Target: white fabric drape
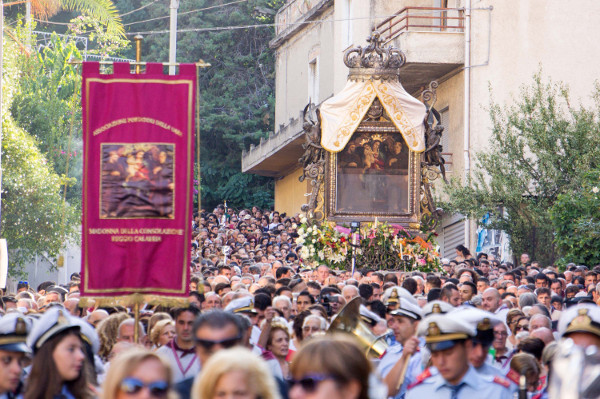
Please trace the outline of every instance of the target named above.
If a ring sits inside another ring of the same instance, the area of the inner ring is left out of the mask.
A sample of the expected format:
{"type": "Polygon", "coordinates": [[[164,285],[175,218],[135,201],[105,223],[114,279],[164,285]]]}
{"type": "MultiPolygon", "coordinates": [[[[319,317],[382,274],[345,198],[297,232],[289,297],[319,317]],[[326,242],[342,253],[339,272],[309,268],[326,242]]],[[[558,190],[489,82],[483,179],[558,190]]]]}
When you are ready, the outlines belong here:
{"type": "Polygon", "coordinates": [[[327,151],[337,153],[345,147],[367,112],[375,98],[378,97],[390,118],[403,136],[408,146],[412,151],[421,152],[425,150],[423,121],[426,111],[425,105],[406,92],[399,81],[387,81],[375,80],[355,81],[349,80],[344,88],[340,93],[326,101],[320,106],[322,135],[321,144],[327,151]]]}

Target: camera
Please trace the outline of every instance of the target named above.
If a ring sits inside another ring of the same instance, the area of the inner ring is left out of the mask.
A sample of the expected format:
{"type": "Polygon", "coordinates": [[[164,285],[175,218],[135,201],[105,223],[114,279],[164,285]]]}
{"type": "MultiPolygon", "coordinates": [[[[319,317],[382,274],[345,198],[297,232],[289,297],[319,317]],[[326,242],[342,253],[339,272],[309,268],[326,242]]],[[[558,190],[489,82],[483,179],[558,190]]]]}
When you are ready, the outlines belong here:
{"type": "Polygon", "coordinates": [[[350,223],[351,231],[354,232],[358,231],[360,228],[360,222],[358,221],[354,221],[350,223]]]}
{"type": "Polygon", "coordinates": [[[333,302],[337,302],[337,299],[332,297],[329,293],[320,297],[320,304],[324,307],[326,311],[328,316],[332,316],[333,312],[333,310],[331,304],[333,302]]]}

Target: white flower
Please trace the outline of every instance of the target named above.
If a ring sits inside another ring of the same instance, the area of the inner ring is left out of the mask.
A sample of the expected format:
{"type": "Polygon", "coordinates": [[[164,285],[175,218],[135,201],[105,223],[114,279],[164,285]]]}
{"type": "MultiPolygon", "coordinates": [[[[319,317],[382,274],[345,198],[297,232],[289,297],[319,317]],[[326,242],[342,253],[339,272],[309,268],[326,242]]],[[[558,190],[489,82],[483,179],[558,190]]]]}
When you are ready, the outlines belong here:
{"type": "Polygon", "coordinates": [[[318,254],[319,259],[322,260],[324,259],[324,253],[323,251],[319,251],[318,254]]]}
{"type": "Polygon", "coordinates": [[[311,240],[314,245],[316,242],[316,241],[317,240],[313,239],[311,240]]]}
{"type": "Polygon", "coordinates": [[[306,247],[302,247],[300,250],[300,256],[303,258],[308,258],[310,255],[309,249],[306,247]]]}
{"type": "Polygon", "coordinates": [[[301,226],[297,231],[297,232],[299,235],[303,235],[305,232],[303,228],[301,226]]]}
{"type": "Polygon", "coordinates": [[[300,222],[303,224],[307,223],[307,218],[304,216],[303,216],[300,218],[300,222]]]}
{"type": "Polygon", "coordinates": [[[315,235],[315,237],[318,233],[318,230],[315,228],[313,231],[313,235],[315,235]]]}
{"type": "Polygon", "coordinates": [[[305,241],[303,237],[298,237],[300,238],[297,238],[295,242],[296,242],[297,245],[303,245],[305,241]]]}
{"type": "Polygon", "coordinates": [[[312,226],[307,228],[307,233],[311,233],[313,229],[312,226]]]}
{"type": "Polygon", "coordinates": [[[292,228],[296,229],[297,228],[297,224],[295,223],[293,223],[292,226],[292,228]]]}
{"type": "Polygon", "coordinates": [[[600,190],[599,188],[595,186],[595,187],[592,188],[592,192],[596,194],[600,191],[600,190]]]}

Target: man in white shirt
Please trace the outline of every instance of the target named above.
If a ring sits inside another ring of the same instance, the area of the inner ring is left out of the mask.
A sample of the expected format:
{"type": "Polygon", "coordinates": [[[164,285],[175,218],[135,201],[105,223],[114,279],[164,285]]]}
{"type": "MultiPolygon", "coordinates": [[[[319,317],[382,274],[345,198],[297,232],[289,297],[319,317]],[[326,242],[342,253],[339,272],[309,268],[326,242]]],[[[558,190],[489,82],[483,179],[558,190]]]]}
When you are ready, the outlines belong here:
{"type": "Polygon", "coordinates": [[[177,308],[174,313],[176,335],[174,339],[157,350],[157,354],[161,355],[170,362],[173,373],[173,382],[177,383],[187,378],[196,376],[200,370],[200,363],[195,349],[193,331],[193,325],[196,318],[200,311],[194,306],[177,308]]]}

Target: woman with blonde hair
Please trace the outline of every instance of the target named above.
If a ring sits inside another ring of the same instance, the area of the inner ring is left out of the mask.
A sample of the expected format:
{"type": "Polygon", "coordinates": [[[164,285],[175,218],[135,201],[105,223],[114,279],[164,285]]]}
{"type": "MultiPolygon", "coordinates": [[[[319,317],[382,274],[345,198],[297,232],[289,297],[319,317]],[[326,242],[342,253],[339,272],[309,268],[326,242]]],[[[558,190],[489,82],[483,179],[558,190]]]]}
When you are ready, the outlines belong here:
{"type": "Polygon", "coordinates": [[[169,319],[165,319],[157,322],[152,329],[150,333],[150,339],[154,348],[154,349],[158,349],[172,340],[175,336],[175,324],[173,320],[169,319]]]}
{"type": "Polygon", "coordinates": [[[157,323],[162,320],[173,320],[173,319],[168,313],[164,312],[156,312],[150,317],[148,321],[147,332],[151,333],[153,328],[156,324],[157,323]]]}
{"type": "Polygon", "coordinates": [[[172,383],[172,374],[170,366],[168,362],[153,352],[144,348],[132,348],[120,354],[112,362],[102,387],[102,393],[100,399],[124,399],[134,397],[150,397],[168,399],[175,399],[178,397],[173,388],[172,383]],[[139,394],[143,391],[143,395],[139,394]]]}
{"type": "Polygon", "coordinates": [[[222,350],[214,354],[203,367],[202,373],[194,382],[191,395],[192,399],[212,399],[224,397],[236,397],[248,399],[280,399],[280,395],[274,378],[265,362],[246,348],[240,347],[222,350]]]}
{"type": "Polygon", "coordinates": [[[98,354],[102,359],[103,361],[107,361],[113,347],[117,340],[119,325],[126,319],[131,318],[125,313],[121,312],[119,313],[114,313],[100,323],[97,328],[97,332],[100,340],[100,349],[98,354]]]}

